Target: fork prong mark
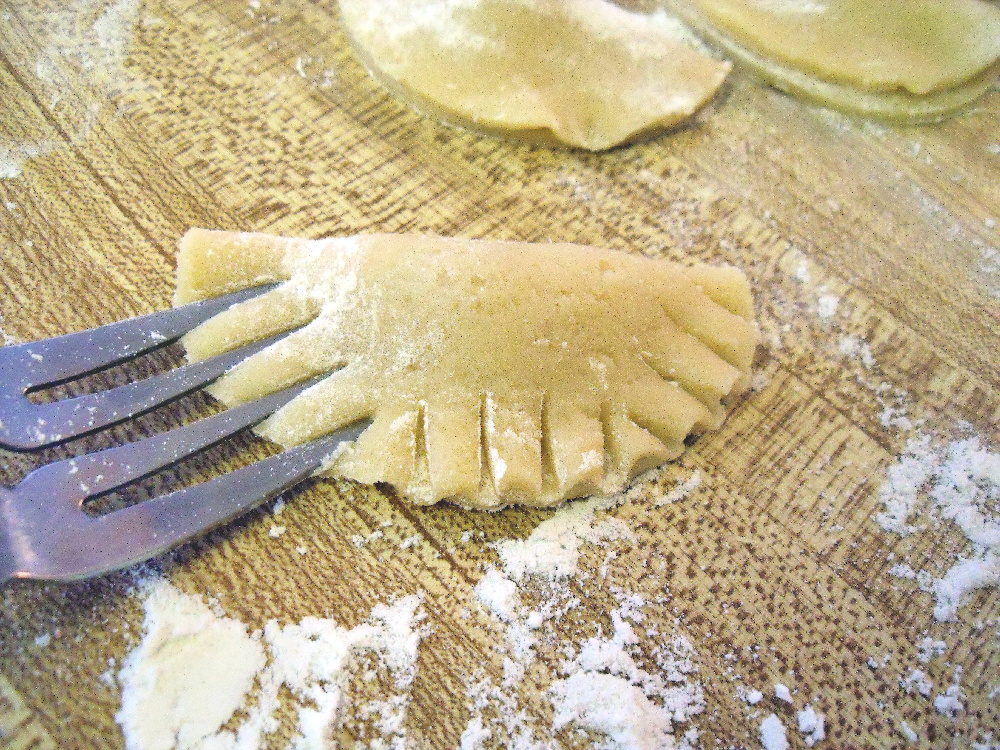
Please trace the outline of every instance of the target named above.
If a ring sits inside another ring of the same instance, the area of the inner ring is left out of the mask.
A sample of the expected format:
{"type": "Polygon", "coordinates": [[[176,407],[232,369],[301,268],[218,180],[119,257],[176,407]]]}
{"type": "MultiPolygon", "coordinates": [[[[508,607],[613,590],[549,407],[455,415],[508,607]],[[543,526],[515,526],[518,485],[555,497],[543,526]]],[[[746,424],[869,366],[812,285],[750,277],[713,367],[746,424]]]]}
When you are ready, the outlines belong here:
{"type": "Polygon", "coordinates": [[[44,503],[52,505],[52,498],[58,498],[76,509],[86,501],[134,482],[208,448],[242,430],[259,423],[315,382],[315,379],[301,383],[184,426],[131,443],[45,465],[30,473],[14,490],[19,495],[42,498],[44,503]]]}
{"type": "Polygon", "coordinates": [[[19,393],[0,395],[3,418],[0,422],[0,447],[19,452],[59,444],[132,418],[193,391],[216,378],[245,358],[267,347],[288,333],[284,333],[211,358],[179,367],[165,373],[108,390],[44,404],[35,404],[19,393]]]}
{"type": "Polygon", "coordinates": [[[275,284],[268,284],[167,310],[102,326],[97,328],[43,340],[0,348],[0,387],[22,393],[28,390],[55,385],[98,371],[173,341],[214,315],[240,302],[250,299],[274,288],[275,284]]]}
{"type": "Polygon", "coordinates": [[[226,522],[272,498],[314,473],[342,442],[355,439],[367,425],[366,421],[342,429],[337,432],[200,484],[146,501],[96,518],[81,515],[72,534],[64,523],[45,524],[46,540],[37,544],[37,550],[45,550],[12,571],[9,577],[28,577],[52,580],[72,580],[117,570],[157,555],[226,522]]]}

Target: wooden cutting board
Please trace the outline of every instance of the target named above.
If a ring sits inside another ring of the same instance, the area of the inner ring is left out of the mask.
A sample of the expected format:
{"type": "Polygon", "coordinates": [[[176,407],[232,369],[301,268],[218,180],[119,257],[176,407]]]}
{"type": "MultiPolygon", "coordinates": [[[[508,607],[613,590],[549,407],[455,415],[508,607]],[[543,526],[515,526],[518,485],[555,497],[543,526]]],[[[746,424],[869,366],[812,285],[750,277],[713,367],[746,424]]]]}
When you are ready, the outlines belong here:
{"type": "MultiPolygon", "coordinates": [[[[974,594],[952,623],[935,620],[933,597],[895,565],[938,577],[971,548],[953,523],[941,521],[905,538],[879,526],[880,488],[911,440],[977,436],[985,447],[1000,442],[1000,93],[993,91],[971,112],[941,125],[902,128],[863,123],[805,105],[735,74],[721,97],[691,125],[643,144],[598,155],[529,147],[445,128],[406,109],[368,78],[345,45],[332,0],[92,1],[6,0],[0,10],[0,328],[7,343],[34,340],[164,308],[170,304],[176,241],[191,226],[319,237],[369,231],[422,231],[471,237],[588,243],[653,255],[734,263],[752,279],[763,337],[756,386],[719,432],[700,438],[677,464],[642,479],[630,499],[606,513],[629,527],[630,539],[581,544],[580,573],[556,584],[525,578],[519,593],[529,608],[568,595],[580,600],[569,614],[542,627],[534,663],[503,693],[537,739],[584,748],[591,740],[567,727],[554,733],[550,687],[564,659],[588,637],[613,632],[609,614],[631,593],[645,602],[635,652],[648,666],[662,641],[682,633],[693,645],[706,708],[676,730],[698,729],[700,747],[760,747],[760,721],[773,712],[786,726],[791,747],[804,747],[795,716],[807,703],[826,716],[826,747],[909,747],[904,722],[920,747],[962,747],[1000,737],[1000,600],[994,587],[974,594]],[[949,717],[933,700],[960,684],[962,709],[949,717]],[[905,685],[915,669],[932,684],[927,696],[905,685]],[[737,698],[737,687],[764,692],[756,706],[737,698]],[[776,682],[792,689],[792,705],[773,697],[776,682]],[[690,491],[674,503],[661,500],[686,481],[690,491]],[[920,650],[926,637],[945,645],[920,650]]],[[[490,515],[448,507],[412,508],[381,489],[324,482],[290,494],[277,539],[270,511],[260,510],[150,566],[188,594],[212,597],[227,614],[256,629],[274,617],[287,624],[315,614],[352,628],[391,597],[421,592],[426,625],[405,723],[410,747],[456,748],[474,710],[466,691],[475,678],[502,683],[506,626],[476,601],[472,589],[498,558],[490,542],[525,538],[553,512],[514,509],[490,515]]],[[[142,598],[127,572],[73,585],[18,582],[3,587],[0,611],[0,747],[120,747],[118,666],[142,636],[142,598]]],[[[121,440],[178,424],[210,408],[195,398],[115,433],[121,440]]],[[[382,697],[376,684],[355,687],[339,745],[351,747],[366,706],[382,697]]],[[[0,480],[10,484],[63,449],[26,457],[0,452],[0,480]]],[[[245,443],[186,472],[205,477],[267,450],[245,443]]],[[[286,747],[294,727],[293,702],[287,702],[273,747],[286,747]]],[[[499,729],[489,742],[507,744],[499,729]]]]}

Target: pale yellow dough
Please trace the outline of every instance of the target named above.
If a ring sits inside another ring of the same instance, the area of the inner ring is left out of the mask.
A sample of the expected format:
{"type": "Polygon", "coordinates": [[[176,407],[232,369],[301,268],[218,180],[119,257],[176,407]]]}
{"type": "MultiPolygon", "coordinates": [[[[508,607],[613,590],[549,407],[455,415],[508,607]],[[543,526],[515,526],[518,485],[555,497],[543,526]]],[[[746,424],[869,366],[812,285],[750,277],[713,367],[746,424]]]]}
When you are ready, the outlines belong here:
{"type": "Polygon", "coordinates": [[[365,0],[339,0],[344,25],[363,62],[389,89],[415,107],[453,124],[544,143],[600,150],[641,137],[684,121],[710,100],[725,78],[729,65],[694,50],[695,41],[681,24],[661,11],[645,14],[626,10],[606,0],[388,0],[376,3],[365,0]]]}
{"type": "Polygon", "coordinates": [[[552,505],[570,497],[620,490],[632,476],[681,454],[687,436],[720,426],[730,400],[746,388],[758,338],[746,276],[732,267],[689,266],[578,245],[476,241],[417,235],[367,235],[315,241],[191,229],[179,244],[177,305],[268,281],[283,281],[276,289],[215,316],[183,339],[194,361],[279,331],[305,326],[263,351],[248,358],[210,388],[225,404],[234,405],[320,373],[331,373],[274,414],[258,432],[288,447],[365,417],[374,422],[333,464],[332,473],[367,483],[389,483],[413,502],[429,504],[444,499],[473,508],[496,508],[511,504],[552,505]]]}
{"type": "Polygon", "coordinates": [[[1000,7],[982,0],[660,0],[711,42],[725,50],[736,62],[748,66],[776,86],[847,111],[880,118],[913,121],[931,120],[966,105],[984,92],[998,76],[997,61],[1000,56],[1000,7]]]}

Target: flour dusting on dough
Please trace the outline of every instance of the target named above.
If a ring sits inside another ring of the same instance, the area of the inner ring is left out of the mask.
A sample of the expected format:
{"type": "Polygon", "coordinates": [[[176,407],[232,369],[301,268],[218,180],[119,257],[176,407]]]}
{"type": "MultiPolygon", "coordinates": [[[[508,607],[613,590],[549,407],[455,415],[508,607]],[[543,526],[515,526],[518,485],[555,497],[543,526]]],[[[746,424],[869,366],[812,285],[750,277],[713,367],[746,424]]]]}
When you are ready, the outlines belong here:
{"type": "Polygon", "coordinates": [[[444,500],[469,507],[493,509],[513,504],[552,506],[570,498],[620,492],[633,477],[682,453],[689,435],[720,427],[733,398],[747,389],[758,336],[746,277],[734,268],[693,267],[580,245],[475,241],[416,235],[369,235],[313,241],[249,234],[193,230],[184,237],[178,262],[178,303],[271,281],[281,282],[275,289],[216,315],[183,338],[190,358],[198,359],[296,327],[297,331],[244,361],[208,388],[211,394],[232,406],[311,377],[325,376],[257,428],[262,435],[284,446],[299,444],[364,418],[373,422],[332,464],[332,473],[366,483],[388,483],[414,503],[429,504],[444,500]]]}

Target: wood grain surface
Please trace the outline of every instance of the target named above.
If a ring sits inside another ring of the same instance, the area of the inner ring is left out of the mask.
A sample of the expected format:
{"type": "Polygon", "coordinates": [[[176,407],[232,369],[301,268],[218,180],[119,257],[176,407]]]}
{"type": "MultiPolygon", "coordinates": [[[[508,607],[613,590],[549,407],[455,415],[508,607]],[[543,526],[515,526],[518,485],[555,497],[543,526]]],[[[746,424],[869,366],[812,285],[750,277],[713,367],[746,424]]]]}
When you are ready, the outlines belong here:
{"type": "MultiPolygon", "coordinates": [[[[876,524],[886,473],[912,439],[946,440],[972,434],[996,451],[1000,437],[1000,92],[992,91],[974,110],[941,125],[901,128],[861,122],[808,106],[734,74],[719,99],[688,126],[638,145],[598,155],[525,146],[443,127],[405,108],[369,78],[346,46],[333,0],[117,0],[1,0],[0,16],[0,330],[6,343],[39,339],[165,308],[171,303],[176,240],[191,226],[320,237],[368,231],[419,231],[483,238],[590,243],[649,255],[734,263],[751,277],[763,339],[755,390],[739,403],[722,430],[698,439],[678,462],[641,479],[625,502],[606,512],[632,530],[630,539],[583,544],[579,574],[555,583],[528,577],[519,586],[526,606],[572,594],[580,603],[541,630],[535,660],[506,696],[538,738],[569,747],[588,747],[596,737],[553,727],[550,687],[569,648],[611,627],[610,614],[628,593],[646,601],[638,648],[650,664],[661,638],[683,633],[693,646],[707,708],[676,731],[697,727],[699,747],[760,747],[760,722],[774,712],[786,726],[791,747],[805,747],[795,714],[808,703],[826,716],[826,747],[971,747],[973,742],[1000,742],[1000,601],[995,587],[976,592],[951,623],[936,621],[932,594],[890,571],[901,562],[937,578],[971,546],[950,522],[902,538],[876,524]],[[949,717],[933,704],[958,680],[964,707],[949,717]],[[663,505],[662,497],[698,471],[702,482],[681,500],[663,505]],[[914,669],[933,684],[927,697],[905,686],[914,669]],[[765,693],[753,707],[737,697],[738,685],[765,693]],[[924,660],[924,638],[944,641],[943,652],[924,660]],[[774,698],[775,682],[793,689],[793,705],[774,698]]],[[[488,515],[450,507],[414,508],[381,489],[325,481],[291,492],[281,522],[289,531],[272,539],[270,510],[258,511],[149,565],[185,592],[209,597],[252,629],[318,614],[352,628],[394,596],[422,592],[426,627],[405,721],[410,747],[455,748],[472,714],[468,689],[475,679],[503,680],[505,626],[476,601],[472,589],[499,557],[490,542],[524,538],[553,512],[516,509],[488,515]]],[[[113,675],[142,635],[142,600],[129,572],[71,585],[14,582],[0,591],[0,747],[115,748],[125,744],[114,718],[122,697],[113,675]]],[[[194,397],[105,436],[28,457],[0,452],[0,481],[12,485],[43,461],[183,423],[213,408],[194,397]]],[[[373,735],[363,707],[381,698],[378,683],[354,685],[338,747],[367,746],[373,735]]],[[[267,452],[269,447],[245,441],[181,471],[172,478],[208,476],[267,452]]],[[[286,747],[295,724],[290,702],[272,746],[286,747]]],[[[509,745],[496,731],[486,746],[509,745]]],[[[153,365],[178,362],[172,351],[153,365]]]]}

